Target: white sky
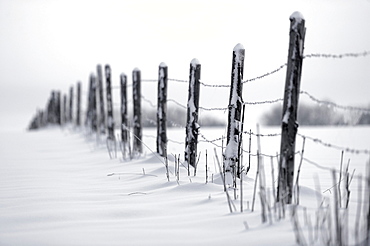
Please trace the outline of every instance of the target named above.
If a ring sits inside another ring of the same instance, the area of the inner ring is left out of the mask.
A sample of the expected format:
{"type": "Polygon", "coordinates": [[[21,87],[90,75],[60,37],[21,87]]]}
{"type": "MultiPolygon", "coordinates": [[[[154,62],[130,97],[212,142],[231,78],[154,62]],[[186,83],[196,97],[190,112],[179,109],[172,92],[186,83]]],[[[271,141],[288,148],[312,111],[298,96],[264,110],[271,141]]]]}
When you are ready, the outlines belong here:
{"type": "MultiPolygon", "coordinates": [[[[370,0],[360,0],[260,1],[212,0],[183,1],[147,0],[118,1],[110,0],[54,0],[0,0],[0,114],[0,124],[12,124],[18,119],[21,126],[25,127],[37,108],[44,108],[51,90],[58,89],[64,93],[79,80],[83,82],[83,87],[86,91],[89,74],[95,70],[97,64],[111,64],[114,86],[119,86],[119,73],[127,73],[130,82],[132,69],[138,66],[144,79],[156,79],[158,66],[162,62],[168,64],[169,78],[188,79],[189,62],[194,58],[198,58],[202,66],[202,81],[211,84],[230,84],[232,48],[238,43],[242,43],[246,50],[244,79],[254,77],[275,69],[287,61],[289,30],[289,16],[295,11],[300,11],[305,16],[307,29],[304,53],[341,53],[370,51],[370,0]]],[[[330,99],[339,104],[364,105],[369,104],[370,56],[365,58],[334,60],[304,59],[301,89],[323,99],[330,99]]],[[[285,70],[267,78],[244,86],[244,101],[270,100],[282,97],[285,78],[285,70]]],[[[205,107],[227,107],[229,93],[226,89],[211,90],[201,87],[201,105],[205,107]]],[[[168,97],[186,104],[187,84],[170,83],[168,97]]],[[[156,85],[143,84],[143,95],[155,101],[156,85]]],[[[263,108],[249,108],[249,119],[254,120],[263,108]]]]}

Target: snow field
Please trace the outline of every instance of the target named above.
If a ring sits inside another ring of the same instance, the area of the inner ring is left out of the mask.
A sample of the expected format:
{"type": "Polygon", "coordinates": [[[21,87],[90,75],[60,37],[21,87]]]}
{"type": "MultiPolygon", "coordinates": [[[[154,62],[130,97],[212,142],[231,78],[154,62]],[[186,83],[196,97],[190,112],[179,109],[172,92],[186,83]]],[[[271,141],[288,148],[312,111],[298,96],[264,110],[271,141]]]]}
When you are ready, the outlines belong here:
{"type": "MultiPolygon", "coordinates": [[[[144,147],[145,154],[138,159],[123,161],[118,153],[118,159],[109,159],[103,139],[98,145],[95,138],[86,136],[80,131],[69,129],[51,128],[35,132],[1,132],[0,197],[0,245],[187,245],[191,244],[196,245],[296,245],[291,222],[288,215],[285,220],[262,224],[259,198],[257,193],[254,213],[250,211],[256,168],[256,157],[251,158],[251,169],[244,181],[244,212],[240,213],[239,200],[233,201],[238,211],[231,214],[214,160],[213,144],[200,142],[198,148],[201,154],[196,177],[187,175],[187,170],[182,166],[178,184],[174,175],[173,154],[181,154],[182,161],[185,144],[168,143],[170,182],[166,178],[165,167],[156,156],[144,147]],[[208,153],[209,183],[205,185],[205,148],[208,153]]],[[[318,169],[314,166],[304,162],[302,166],[300,181],[301,186],[300,204],[306,207],[313,223],[319,194],[331,197],[330,192],[321,193],[332,186],[332,182],[330,172],[318,169]],[[316,173],[320,178],[321,192],[316,192],[313,177],[316,173]]],[[[370,135],[370,128],[302,128],[299,132],[339,145],[366,149],[370,135]]],[[[309,159],[326,166],[339,168],[340,152],[306,140],[305,156],[309,159]]],[[[351,187],[351,196],[349,214],[349,234],[353,235],[357,201],[357,183],[355,178],[351,187]]],[[[345,165],[350,157],[350,172],[356,167],[355,174],[364,173],[367,155],[345,155],[345,165]]],[[[262,153],[274,155],[278,151],[280,137],[261,137],[262,153]]],[[[144,129],[144,142],[155,151],[155,129],[144,129]]],[[[168,129],[168,138],[180,142],[185,140],[185,129],[168,129]]],[[[201,129],[201,133],[213,140],[224,134],[224,129],[201,129]]],[[[264,158],[267,188],[271,194],[272,184],[270,159],[264,158]]],[[[308,236],[308,230],[305,226],[303,207],[298,207],[298,213],[303,230],[308,236]]],[[[278,128],[262,128],[260,133],[273,133],[280,132],[278,128]]],[[[301,139],[297,137],[296,151],[301,149],[301,139]]],[[[246,134],[243,148],[247,149],[248,138],[246,134]]],[[[252,141],[252,153],[255,152],[255,137],[252,141]]],[[[277,163],[274,159],[275,179],[277,175],[277,163]]],[[[229,188],[229,194],[233,199],[233,191],[229,188]]],[[[244,155],[244,163],[247,163],[248,156],[244,155]]],[[[218,154],[221,159],[221,150],[217,148],[218,154]]],[[[314,245],[321,245],[319,241],[314,245]]]]}

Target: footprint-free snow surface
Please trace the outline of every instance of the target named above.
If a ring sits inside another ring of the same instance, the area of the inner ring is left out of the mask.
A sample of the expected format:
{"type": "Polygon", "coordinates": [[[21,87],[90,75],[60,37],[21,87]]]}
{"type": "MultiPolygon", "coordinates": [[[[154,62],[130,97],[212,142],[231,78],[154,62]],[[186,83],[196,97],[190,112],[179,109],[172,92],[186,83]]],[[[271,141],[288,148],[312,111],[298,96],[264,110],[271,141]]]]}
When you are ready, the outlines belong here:
{"type": "MultiPolygon", "coordinates": [[[[31,132],[0,132],[0,245],[203,245],[297,245],[290,215],[291,206],[287,207],[285,219],[278,219],[273,206],[271,168],[271,159],[275,168],[274,181],[276,181],[277,167],[276,160],[265,156],[264,161],[268,198],[271,209],[266,223],[262,223],[259,186],[257,187],[254,211],[251,211],[257,162],[255,156],[251,156],[251,168],[243,182],[243,199],[244,211],[240,213],[240,185],[237,183],[236,201],[233,189],[227,188],[234,207],[231,214],[220,177],[218,168],[215,164],[214,144],[200,142],[198,149],[201,153],[196,177],[192,168],[190,177],[185,167],[180,165],[180,176],[178,182],[174,174],[174,155],[180,154],[181,162],[185,145],[169,141],[168,161],[169,165],[169,182],[166,176],[166,169],[161,157],[152,153],[147,147],[143,155],[132,160],[123,160],[120,151],[113,160],[108,155],[103,137],[98,144],[95,136],[88,136],[82,130],[53,128],[31,132]],[[205,153],[207,149],[208,183],[206,183],[205,166],[206,162],[205,153]]],[[[315,213],[324,196],[331,198],[332,194],[326,190],[332,186],[331,173],[303,161],[300,177],[301,192],[298,210],[301,228],[307,243],[311,242],[316,245],[322,245],[321,239],[310,238],[310,227],[305,220],[309,217],[312,225],[315,220],[315,213]],[[314,175],[320,177],[320,187],[315,189],[314,175]]],[[[369,147],[370,128],[348,128],[328,129],[307,129],[304,133],[312,135],[347,146],[362,148],[369,147]]],[[[307,140],[305,152],[306,157],[328,167],[339,168],[340,152],[307,140]]],[[[351,185],[353,196],[350,201],[349,226],[348,233],[353,235],[355,228],[355,217],[358,200],[358,183],[356,178],[351,185]]],[[[366,155],[345,155],[345,163],[351,157],[350,172],[356,169],[355,174],[365,173],[366,155]]],[[[262,152],[275,155],[279,147],[279,137],[262,138],[262,152]]],[[[150,149],[155,150],[155,129],[150,129],[144,132],[144,141],[150,149]]],[[[181,142],[184,138],[184,130],[170,130],[169,137],[181,142]]],[[[223,134],[223,129],[207,129],[201,133],[216,138],[223,134]]],[[[248,166],[248,154],[244,155],[244,163],[248,166]]],[[[300,150],[302,141],[298,140],[296,149],[300,150]]],[[[221,159],[221,149],[216,147],[219,155],[221,159]]],[[[257,143],[253,140],[253,152],[257,143]]],[[[300,155],[295,157],[299,164],[300,155]]],[[[280,129],[266,129],[272,132],[280,129]]],[[[352,235],[349,240],[356,241],[352,235]]],[[[324,202],[330,205],[330,199],[324,202]]],[[[245,142],[249,141],[246,135],[245,142]]]]}

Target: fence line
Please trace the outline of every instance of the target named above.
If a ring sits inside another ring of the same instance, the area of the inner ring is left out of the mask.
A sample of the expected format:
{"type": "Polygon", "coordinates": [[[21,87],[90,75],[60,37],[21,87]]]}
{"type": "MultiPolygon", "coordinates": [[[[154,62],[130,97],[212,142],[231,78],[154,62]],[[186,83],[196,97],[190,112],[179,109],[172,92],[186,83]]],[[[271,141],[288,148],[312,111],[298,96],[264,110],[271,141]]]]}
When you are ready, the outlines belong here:
{"type": "MultiPolygon", "coordinates": [[[[357,154],[370,154],[370,150],[366,149],[358,149],[347,147],[343,147],[330,143],[328,143],[318,138],[313,137],[299,133],[296,134],[301,137],[312,141],[312,142],[320,144],[326,147],[334,149],[343,151],[348,153],[357,154]]],[[[281,136],[281,133],[261,134],[255,133],[251,131],[243,131],[243,135],[244,134],[257,137],[277,137],[281,136]]],[[[224,136],[211,140],[207,139],[204,135],[200,133],[200,136],[204,139],[197,142],[206,142],[214,144],[215,142],[224,140],[227,138],[224,136]]],[[[171,125],[175,127],[184,128],[184,126],[178,124],[172,121],[170,121],[171,125]]],[[[156,125],[156,121],[152,119],[146,118],[146,120],[154,125],[156,125]]],[[[220,145],[216,145],[214,146],[221,147],[220,145]]],[[[176,142],[177,141],[171,140],[172,142],[176,142]]]]}

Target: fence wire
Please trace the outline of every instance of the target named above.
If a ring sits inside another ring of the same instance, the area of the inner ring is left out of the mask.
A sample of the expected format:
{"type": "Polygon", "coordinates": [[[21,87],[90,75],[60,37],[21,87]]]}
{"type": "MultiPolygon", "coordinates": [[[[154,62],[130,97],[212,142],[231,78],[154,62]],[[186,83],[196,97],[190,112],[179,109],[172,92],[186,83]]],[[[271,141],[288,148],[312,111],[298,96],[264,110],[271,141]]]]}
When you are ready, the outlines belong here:
{"type": "Polygon", "coordinates": [[[304,60],[306,58],[331,58],[335,59],[350,58],[366,57],[366,56],[370,55],[370,51],[362,51],[364,52],[354,53],[334,54],[333,54],[313,53],[309,54],[303,56],[304,60]]]}
{"type": "Polygon", "coordinates": [[[359,150],[361,149],[356,149],[347,147],[343,147],[339,146],[329,143],[323,141],[323,140],[316,138],[297,133],[297,135],[303,138],[308,139],[314,142],[322,145],[326,147],[335,149],[350,153],[355,154],[370,154],[370,150],[365,149],[359,150]]]}
{"type": "Polygon", "coordinates": [[[351,111],[355,111],[364,113],[369,114],[370,114],[370,109],[358,107],[350,106],[345,106],[337,104],[333,102],[328,101],[320,100],[313,96],[309,93],[305,91],[302,91],[299,93],[307,95],[311,100],[319,104],[327,105],[329,107],[337,108],[351,111]]]}

